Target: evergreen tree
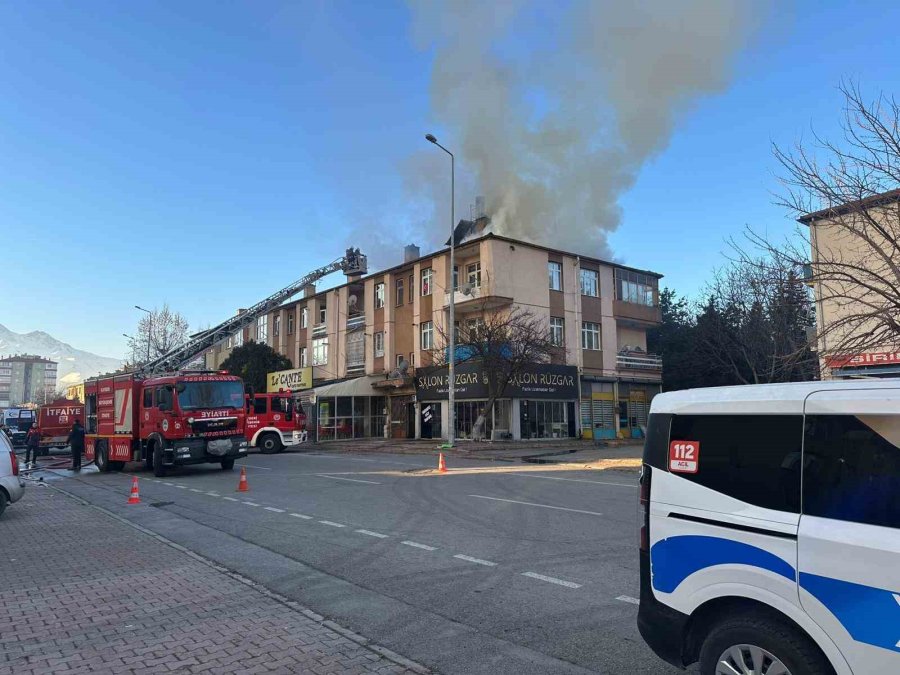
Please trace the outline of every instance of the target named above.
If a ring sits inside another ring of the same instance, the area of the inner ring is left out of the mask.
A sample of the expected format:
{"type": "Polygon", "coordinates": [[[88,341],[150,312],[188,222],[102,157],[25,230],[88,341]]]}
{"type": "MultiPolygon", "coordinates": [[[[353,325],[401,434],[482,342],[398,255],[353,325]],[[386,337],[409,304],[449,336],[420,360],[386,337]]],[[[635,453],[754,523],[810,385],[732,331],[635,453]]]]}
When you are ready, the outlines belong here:
{"type": "Polygon", "coordinates": [[[239,347],[235,348],[229,356],[222,364],[222,369],[226,370],[231,374],[241,377],[247,387],[251,387],[254,392],[265,392],[267,387],[267,373],[276,371],[290,369],[292,365],[289,359],[282,355],[266,344],[254,342],[249,342],[239,347]]]}

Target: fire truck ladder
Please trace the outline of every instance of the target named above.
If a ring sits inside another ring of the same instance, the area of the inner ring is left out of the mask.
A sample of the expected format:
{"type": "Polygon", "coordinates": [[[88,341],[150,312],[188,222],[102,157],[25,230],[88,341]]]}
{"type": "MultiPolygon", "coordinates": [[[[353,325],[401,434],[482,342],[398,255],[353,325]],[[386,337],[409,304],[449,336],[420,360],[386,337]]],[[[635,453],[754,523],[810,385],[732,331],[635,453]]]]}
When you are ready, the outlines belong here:
{"type": "Polygon", "coordinates": [[[188,342],[145,364],[136,371],[144,377],[177,370],[220,341],[256,322],[257,318],[277,307],[309,285],[331,273],[341,270],[347,275],[365,274],[367,270],[367,257],[358,249],[348,248],[344,257],[312,271],[300,279],[274,294],[254,305],[244,312],[192,337],[188,342]]]}

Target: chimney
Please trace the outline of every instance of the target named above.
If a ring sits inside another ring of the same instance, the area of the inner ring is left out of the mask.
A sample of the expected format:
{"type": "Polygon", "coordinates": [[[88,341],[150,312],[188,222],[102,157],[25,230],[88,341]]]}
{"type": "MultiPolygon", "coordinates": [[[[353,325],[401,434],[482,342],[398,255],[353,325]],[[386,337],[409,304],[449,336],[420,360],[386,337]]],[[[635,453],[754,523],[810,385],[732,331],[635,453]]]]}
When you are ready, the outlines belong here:
{"type": "Polygon", "coordinates": [[[475,211],[474,216],[477,221],[486,216],[485,205],[485,200],[484,196],[476,196],[475,203],[475,211]]]}
{"type": "Polygon", "coordinates": [[[303,298],[309,298],[313,297],[316,293],[316,287],[314,283],[311,283],[306,285],[303,289],[303,298]]]}
{"type": "Polygon", "coordinates": [[[410,244],[404,247],[403,256],[403,262],[407,263],[417,259],[420,257],[420,248],[414,244],[410,244]]]}

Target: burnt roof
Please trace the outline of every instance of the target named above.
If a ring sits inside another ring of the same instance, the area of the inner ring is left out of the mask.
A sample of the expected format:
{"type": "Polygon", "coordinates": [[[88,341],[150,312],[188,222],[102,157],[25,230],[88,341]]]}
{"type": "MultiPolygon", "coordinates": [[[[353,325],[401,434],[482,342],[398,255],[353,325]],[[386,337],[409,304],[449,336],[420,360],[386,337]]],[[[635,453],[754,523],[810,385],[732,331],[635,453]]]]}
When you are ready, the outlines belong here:
{"type": "Polygon", "coordinates": [[[900,188],[878,194],[859,200],[851,201],[838,206],[827,208],[806,214],[797,219],[801,223],[809,225],[813,221],[817,220],[830,219],[851,213],[856,211],[886,204],[900,200],[900,188]]]}

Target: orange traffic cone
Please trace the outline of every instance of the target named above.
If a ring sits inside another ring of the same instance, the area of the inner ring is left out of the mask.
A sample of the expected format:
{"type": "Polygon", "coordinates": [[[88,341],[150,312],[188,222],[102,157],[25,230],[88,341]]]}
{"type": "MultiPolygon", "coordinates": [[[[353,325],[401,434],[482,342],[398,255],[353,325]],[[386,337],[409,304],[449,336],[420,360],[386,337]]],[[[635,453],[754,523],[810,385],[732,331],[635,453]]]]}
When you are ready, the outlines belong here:
{"type": "Polygon", "coordinates": [[[130,496],[126,504],[139,504],[140,500],[138,484],[138,480],[137,476],[133,476],[132,484],[131,489],[130,496]]]}
{"type": "Polygon", "coordinates": [[[443,453],[440,453],[439,455],[438,472],[443,473],[447,472],[447,470],[445,462],[443,453]]]}
{"type": "Polygon", "coordinates": [[[246,468],[242,466],[237,491],[244,492],[249,491],[246,475],[246,468]]]}

